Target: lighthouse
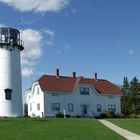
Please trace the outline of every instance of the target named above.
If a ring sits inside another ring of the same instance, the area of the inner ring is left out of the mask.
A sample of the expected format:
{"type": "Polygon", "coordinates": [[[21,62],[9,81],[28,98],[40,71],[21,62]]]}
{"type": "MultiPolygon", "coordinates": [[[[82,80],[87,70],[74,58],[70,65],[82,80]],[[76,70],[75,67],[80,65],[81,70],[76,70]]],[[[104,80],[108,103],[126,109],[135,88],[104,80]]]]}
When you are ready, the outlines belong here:
{"type": "Polygon", "coordinates": [[[24,49],[22,40],[21,39],[19,30],[13,28],[5,27],[1,27],[0,30],[0,116],[13,117],[21,116],[23,115],[22,98],[22,86],[21,71],[20,52],[24,49]]]}

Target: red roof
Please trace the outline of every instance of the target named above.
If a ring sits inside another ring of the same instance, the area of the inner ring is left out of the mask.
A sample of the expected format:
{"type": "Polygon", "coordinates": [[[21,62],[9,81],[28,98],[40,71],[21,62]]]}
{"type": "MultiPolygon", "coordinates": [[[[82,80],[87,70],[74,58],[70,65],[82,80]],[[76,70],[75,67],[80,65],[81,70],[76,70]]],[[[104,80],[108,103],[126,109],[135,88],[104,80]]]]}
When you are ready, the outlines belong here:
{"type": "Polygon", "coordinates": [[[80,84],[86,84],[90,85],[94,87],[98,93],[105,94],[122,94],[122,93],[119,87],[106,80],[99,79],[97,80],[91,79],[80,77],[75,78],[71,77],[64,77],[62,76],[58,77],[50,75],[43,75],[38,81],[40,86],[43,92],[44,91],[50,91],[67,92],[72,92],[77,85],[80,84]]]}

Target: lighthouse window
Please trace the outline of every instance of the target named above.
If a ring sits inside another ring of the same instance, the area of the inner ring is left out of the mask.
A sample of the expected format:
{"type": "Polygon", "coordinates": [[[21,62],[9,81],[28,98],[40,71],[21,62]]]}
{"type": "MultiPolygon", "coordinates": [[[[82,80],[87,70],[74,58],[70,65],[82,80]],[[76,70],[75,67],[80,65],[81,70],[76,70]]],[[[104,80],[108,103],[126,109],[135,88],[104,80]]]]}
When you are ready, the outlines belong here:
{"type": "Polygon", "coordinates": [[[7,100],[11,100],[12,89],[5,89],[5,99],[7,100]]]}

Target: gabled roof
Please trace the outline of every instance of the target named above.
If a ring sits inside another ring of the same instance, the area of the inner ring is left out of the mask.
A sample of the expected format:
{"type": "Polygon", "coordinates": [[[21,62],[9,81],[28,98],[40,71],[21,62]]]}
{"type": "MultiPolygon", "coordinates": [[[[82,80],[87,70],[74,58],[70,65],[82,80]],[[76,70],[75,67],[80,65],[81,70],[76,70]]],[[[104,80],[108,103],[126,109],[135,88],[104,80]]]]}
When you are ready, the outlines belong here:
{"type": "Polygon", "coordinates": [[[45,91],[57,91],[68,92],[72,92],[76,81],[76,78],[59,77],[47,75],[44,75],[38,80],[42,90],[45,91]]]}
{"type": "Polygon", "coordinates": [[[91,79],[80,77],[75,78],[71,77],[65,77],[61,76],[57,77],[53,75],[43,75],[38,81],[40,86],[43,92],[44,91],[50,91],[67,92],[72,92],[77,85],[82,84],[86,84],[90,85],[94,87],[98,93],[103,94],[122,94],[122,93],[119,87],[106,80],[99,79],[97,80],[91,79]]]}

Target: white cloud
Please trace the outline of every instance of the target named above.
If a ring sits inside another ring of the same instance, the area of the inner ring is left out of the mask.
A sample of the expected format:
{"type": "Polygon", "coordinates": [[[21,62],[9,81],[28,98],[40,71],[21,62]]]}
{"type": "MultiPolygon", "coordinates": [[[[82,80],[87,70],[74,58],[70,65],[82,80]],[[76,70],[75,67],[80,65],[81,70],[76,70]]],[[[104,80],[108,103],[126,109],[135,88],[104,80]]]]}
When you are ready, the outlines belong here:
{"type": "Polygon", "coordinates": [[[22,54],[22,57],[25,58],[29,58],[33,60],[34,59],[36,59],[40,57],[42,53],[41,46],[42,41],[43,37],[41,33],[41,32],[35,30],[29,29],[25,29],[27,30],[23,30],[22,33],[22,39],[24,42],[25,49],[24,50],[22,54]]]}
{"type": "Polygon", "coordinates": [[[63,52],[61,50],[57,50],[56,52],[57,54],[61,54],[63,52]]]}
{"type": "Polygon", "coordinates": [[[70,49],[71,47],[68,43],[66,46],[66,49],[70,49]]]}
{"type": "Polygon", "coordinates": [[[26,77],[33,74],[34,65],[36,64],[36,60],[41,57],[42,52],[42,48],[41,48],[43,36],[42,36],[41,32],[31,29],[27,29],[22,31],[22,40],[24,41],[24,45],[25,49],[22,51],[21,56],[22,72],[22,76],[25,77],[26,77]]]}
{"type": "Polygon", "coordinates": [[[46,41],[45,41],[47,45],[52,45],[54,42],[54,31],[50,30],[51,29],[47,29],[44,31],[46,35],[46,41]]]}
{"type": "Polygon", "coordinates": [[[65,16],[68,16],[72,14],[74,14],[78,11],[74,8],[72,8],[69,12],[65,13],[65,16]]]}
{"type": "Polygon", "coordinates": [[[29,67],[26,67],[22,69],[22,74],[25,78],[26,77],[33,75],[33,69],[29,67]]]}
{"type": "Polygon", "coordinates": [[[75,14],[77,11],[75,8],[72,8],[71,11],[71,13],[75,14]]]}
{"type": "Polygon", "coordinates": [[[21,56],[22,71],[22,75],[23,77],[27,77],[34,74],[34,68],[38,59],[40,58],[43,53],[42,46],[45,44],[43,43],[47,44],[47,41],[50,39],[45,37],[47,36],[45,35],[46,33],[48,37],[49,36],[51,36],[54,40],[54,31],[52,31],[48,29],[46,29],[44,33],[44,31],[39,31],[31,29],[26,29],[22,31],[22,39],[24,42],[24,48],[26,48],[22,51],[21,56]]]}
{"type": "Polygon", "coordinates": [[[132,49],[131,49],[128,51],[129,55],[133,55],[135,51],[132,49]]]}
{"type": "Polygon", "coordinates": [[[0,2],[2,2],[12,7],[13,7],[18,10],[22,12],[30,11],[41,12],[56,12],[60,10],[66,6],[68,4],[69,0],[22,0],[24,1],[18,0],[0,0],[0,2]]]}
{"type": "Polygon", "coordinates": [[[23,58],[22,56],[21,62],[22,66],[30,66],[28,67],[34,66],[35,62],[27,59],[28,58],[23,58]]]}
{"type": "Polygon", "coordinates": [[[4,24],[0,24],[0,27],[5,27],[5,25],[4,24]]]}

